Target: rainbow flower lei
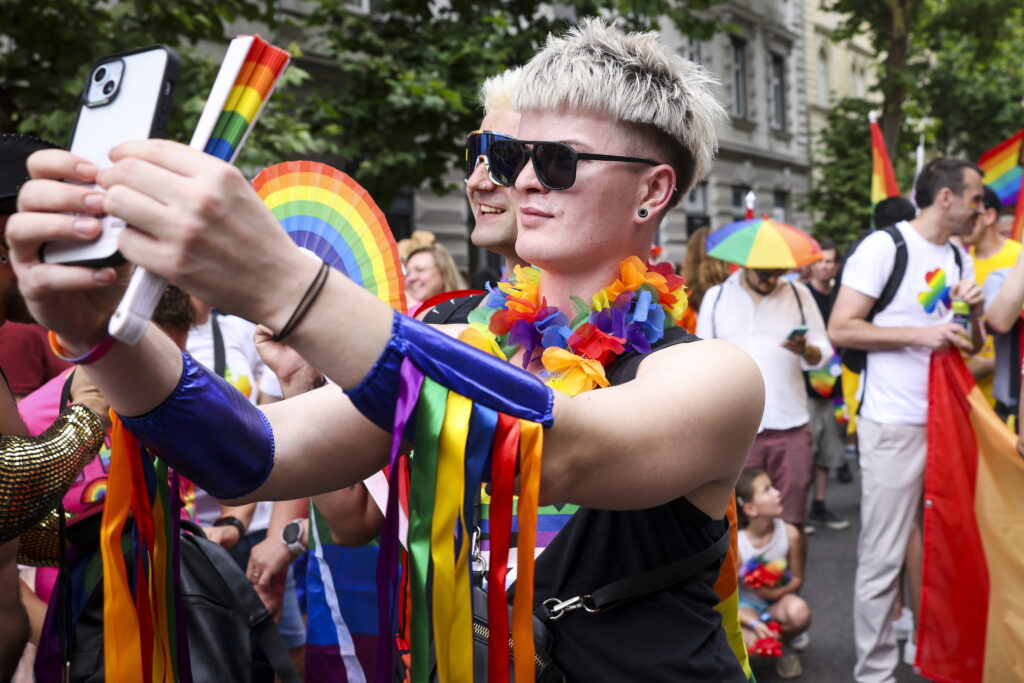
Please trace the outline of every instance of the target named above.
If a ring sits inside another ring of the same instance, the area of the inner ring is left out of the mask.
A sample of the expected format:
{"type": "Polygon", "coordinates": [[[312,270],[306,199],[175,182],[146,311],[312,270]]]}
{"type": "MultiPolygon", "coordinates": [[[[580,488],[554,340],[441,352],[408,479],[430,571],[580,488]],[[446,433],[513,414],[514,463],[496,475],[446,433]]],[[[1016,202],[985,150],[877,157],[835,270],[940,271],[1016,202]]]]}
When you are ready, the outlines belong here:
{"type": "Polygon", "coordinates": [[[469,315],[470,328],[461,335],[462,340],[508,360],[520,347],[524,350],[523,367],[527,368],[539,355],[545,371],[543,376],[549,386],[571,396],[608,384],[604,368],[629,351],[647,354],[668,329],[678,324],[688,304],[683,279],[675,274],[670,263],[646,265],[635,255],[620,262],[618,279],[595,294],[589,303],[578,297],[572,297],[575,310],[572,318],[548,303],[539,293],[541,270],[516,266],[512,278],[492,288],[484,303],[469,315]]]}

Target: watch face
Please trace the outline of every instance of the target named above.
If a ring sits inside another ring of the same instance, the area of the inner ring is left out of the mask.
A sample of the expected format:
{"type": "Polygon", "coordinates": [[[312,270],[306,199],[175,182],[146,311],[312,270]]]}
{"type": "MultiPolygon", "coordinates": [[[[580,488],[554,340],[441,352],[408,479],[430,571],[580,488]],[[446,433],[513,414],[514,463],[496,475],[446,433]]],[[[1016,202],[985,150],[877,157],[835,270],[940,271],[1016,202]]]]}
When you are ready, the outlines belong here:
{"type": "Polygon", "coordinates": [[[289,544],[297,542],[300,536],[301,530],[300,524],[295,522],[289,522],[284,528],[282,534],[284,542],[289,544]]]}

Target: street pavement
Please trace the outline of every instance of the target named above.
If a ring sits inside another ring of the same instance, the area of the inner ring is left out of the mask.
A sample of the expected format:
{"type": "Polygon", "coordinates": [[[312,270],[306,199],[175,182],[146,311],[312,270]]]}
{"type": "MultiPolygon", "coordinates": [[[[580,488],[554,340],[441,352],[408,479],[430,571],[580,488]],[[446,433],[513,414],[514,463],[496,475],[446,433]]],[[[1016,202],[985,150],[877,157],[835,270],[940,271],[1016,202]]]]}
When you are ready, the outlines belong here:
{"type": "MultiPolygon", "coordinates": [[[[801,593],[812,609],[812,624],[809,630],[810,646],[801,654],[804,676],[794,680],[807,683],[826,683],[851,681],[855,657],[852,619],[853,587],[856,562],[856,547],[860,524],[859,513],[860,480],[858,476],[852,484],[842,484],[831,478],[826,499],[828,507],[839,516],[850,520],[850,527],[839,532],[821,526],[809,537],[808,562],[805,586],[801,593]]],[[[754,659],[752,665],[758,683],[773,683],[784,680],[775,674],[774,660],[754,659]]],[[[901,663],[895,672],[898,683],[915,683],[927,680],[914,673],[912,667],[901,663]]]]}

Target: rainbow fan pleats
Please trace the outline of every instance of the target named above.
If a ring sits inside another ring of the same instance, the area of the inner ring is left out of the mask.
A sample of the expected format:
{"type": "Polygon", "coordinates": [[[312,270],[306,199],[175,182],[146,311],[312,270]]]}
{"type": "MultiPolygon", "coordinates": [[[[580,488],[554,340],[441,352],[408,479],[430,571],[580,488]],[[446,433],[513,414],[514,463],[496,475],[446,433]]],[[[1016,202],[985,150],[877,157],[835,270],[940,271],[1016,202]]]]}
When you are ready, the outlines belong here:
{"type": "Polygon", "coordinates": [[[308,161],[297,161],[278,164],[265,169],[254,179],[253,184],[258,193],[297,245],[308,250],[399,311],[406,312],[405,287],[396,243],[383,214],[368,193],[348,175],[326,164],[308,161]]]}
{"type": "Polygon", "coordinates": [[[289,53],[266,42],[258,36],[253,36],[253,41],[211,135],[204,149],[205,152],[226,161],[233,160],[290,59],[289,53]]]}

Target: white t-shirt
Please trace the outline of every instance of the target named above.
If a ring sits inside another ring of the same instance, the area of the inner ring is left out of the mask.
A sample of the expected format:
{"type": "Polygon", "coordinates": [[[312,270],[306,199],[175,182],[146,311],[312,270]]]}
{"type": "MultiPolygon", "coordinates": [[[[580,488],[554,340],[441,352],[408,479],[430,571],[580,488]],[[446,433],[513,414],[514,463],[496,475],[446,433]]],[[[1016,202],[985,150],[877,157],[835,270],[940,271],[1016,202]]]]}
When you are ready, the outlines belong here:
{"type": "MultiPolygon", "coordinates": [[[[892,302],[872,320],[873,324],[883,327],[924,327],[952,321],[950,288],[961,279],[974,280],[974,267],[970,256],[952,242],[940,245],[927,241],[906,221],[897,224],[909,252],[906,271],[892,302]],[[953,248],[960,252],[962,272],[958,269],[953,248]]],[[[860,413],[866,419],[887,424],[924,425],[927,421],[929,364],[931,352],[927,347],[909,346],[898,349],[869,351],[867,355],[867,380],[862,382],[862,402],[860,413]]],[[[894,267],[896,247],[891,236],[879,231],[865,238],[850,257],[844,269],[842,284],[875,299],[879,297],[894,267]]]]}
{"type": "Polygon", "coordinates": [[[737,344],[755,359],[763,377],[765,386],[765,406],[759,430],[789,430],[806,424],[810,421],[803,372],[821,367],[831,356],[831,346],[819,308],[806,286],[798,282],[779,281],[773,293],[761,296],[748,292],[740,282],[745,272],[741,270],[733,274],[723,283],[710,288],[703,298],[696,329],[697,336],[704,338],[718,338],[737,344]],[[816,365],[807,364],[803,358],[781,346],[793,328],[804,323],[807,327],[807,344],[816,346],[821,352],[821,358],[816,365]]]}
{"type": "MultiPolygon", "coordinates": [[[[224,377],[255,405],[261,388],[266,392],[276,384],[276,379],[259,357],[253,341],[253,335],[256,325],[238,317],[219,314],[218,321],[224,343],[225,357],[224,377]],[[268,376],[274,381],[263,380],[268,376]]],[[[212,371],[214,370],[214,339],[211,313],[207,321],[190,329],[186,349],[193,357],[212,371]]],[[[195,508],[196,512],[196,523],[202,526],[208,526],[221,516],[221,504],[196,486],[195,508]]],[[[250,533],[268,528],[272,502],[259,502],[256,507],[253,518],[247,529],[250,533]]]]}

